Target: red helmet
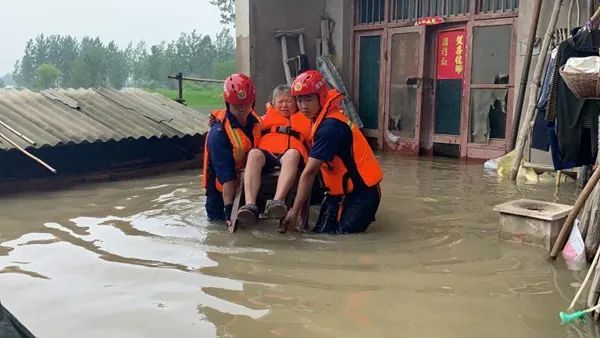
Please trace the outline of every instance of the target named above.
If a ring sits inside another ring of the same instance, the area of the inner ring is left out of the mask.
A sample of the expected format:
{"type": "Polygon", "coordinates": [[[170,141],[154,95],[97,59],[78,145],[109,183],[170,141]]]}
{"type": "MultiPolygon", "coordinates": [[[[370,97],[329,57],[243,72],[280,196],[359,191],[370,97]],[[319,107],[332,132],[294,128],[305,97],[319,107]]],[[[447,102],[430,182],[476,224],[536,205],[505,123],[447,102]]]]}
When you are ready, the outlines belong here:
{"type": "Polygon", "coordinates": [[[234,73],[228,77],[225,81],[223,89],[224,91],[224,99],[226,103],[236,105],[253,104],[256,100],[256,96],[255,87],[253,82],[250,77],[244,74],[240,73],[234,73]]]}
{"type": "Polygon", "coordinates": [[[315,94],[319,96],[319,100],[321,105],[323,105],[326,99],[329,89],[327,83],[324,78],[322,74],[318,71],[314,70],[309,70],[297,76],[294,81],[292,85],[291,92],[293,96],[298,96],[311,95],[315,94]]]}

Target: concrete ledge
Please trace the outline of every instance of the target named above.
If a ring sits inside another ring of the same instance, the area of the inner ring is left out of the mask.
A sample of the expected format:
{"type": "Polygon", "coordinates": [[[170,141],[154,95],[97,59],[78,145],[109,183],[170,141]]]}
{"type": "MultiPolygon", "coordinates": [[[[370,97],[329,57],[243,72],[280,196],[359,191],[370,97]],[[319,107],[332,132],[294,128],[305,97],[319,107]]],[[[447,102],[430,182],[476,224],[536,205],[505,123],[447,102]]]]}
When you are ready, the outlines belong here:
{"type": "Polygon", "coordinates": [[[493,210],[501,213],[527,217],[540,220],[553,221],[564,218],[570,213],[572,206],[548,202],[525,199],[520,199],[495,206],[493,210]]]}

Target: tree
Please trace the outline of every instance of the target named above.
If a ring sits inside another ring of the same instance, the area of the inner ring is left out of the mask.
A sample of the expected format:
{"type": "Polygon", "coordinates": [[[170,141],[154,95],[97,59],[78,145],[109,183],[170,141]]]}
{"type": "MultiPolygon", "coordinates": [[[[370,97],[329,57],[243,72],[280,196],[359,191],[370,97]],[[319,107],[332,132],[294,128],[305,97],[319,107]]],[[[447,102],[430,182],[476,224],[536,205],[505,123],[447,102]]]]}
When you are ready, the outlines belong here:
{"type": "Polygon", "coordinates": [[[14,78],[18,85],[24,87],[33,87],[35,79],[35,71],[37,67],[34,61],[34,39],[29,39],[26,45],[23,58],[16,63],[15,66],[14,78]]]}
{"type": "Polygon", "coordinates": [[[220,11],[221,20],[220,20],[222,24],[235,24],[235,0],[210,0],[211,4],[218,7],[220,11]]]}
{"type": "Polygon", "coordinates": [[[4,88],[5,87],[5,83],[3,79],[0,79],[0,88],[4,88]]]}
{"type": "Polygon", "coordinates": [[[73,74],[70,85],[75,88],[82,87],[82,88],[99,87],[107,86],[108,82],[108,72],[107,53],[105,47],[99,38],[92,39],[88,37],[84,37],[81,42],[79,55],[74,62],[73,70],[73,74]]]}
{"type": "Polygon", "coordinates": [[[216,79],[220,79],[224,80],[227,76],[236,72],[237,72],[237,64],[235,59],[234,59],[227,61],[216,64],[215,69],[215,75],[216,79]]]}
{"type": "Polygon", "coordinates": [[[182,33],[177,40],[149,46],[142,41],[136,44],[130,42],[125,49],[121,49],[114,41],[105,44],[98,38],[85,37],[79,41],[71,36],[52,35],[48,36],[40,35],[28,41],[22,58],[16,62],[12,77],[5,79],[5,85],[14,85],[13,77],[17,85],[28,88],[45,88],[55,86],[81,88],[108,86],[118,89],[130,85],[141,87],[166,87],[173,86],[173,82],[168,79],[168,75],[180,72],[188,76],[205,77],[224,77],[235,70],[235,41],[229,30],[224,28],[215,38],[194,31],[190,33],[182,33]],[[58,79],[49,78],[45,75],[52,75],[56,72],[48,72],[48,66],[40,67],[44,65],[51,65],[60,72],[58,79]]]}
{"type": "Polygon", "coordinates": [[[229,29],[225,28],[217,35],[215,42],[216,56],[218,62],[223,62],[228,61],[235,58],[236,54],[236,46],[235,41],[229,29]]]}
{"type": "Polygon", "coordinates": [[[44,63],[39,66],[36,70],[36,87],[39,89],[46,89],[56,87],[58,80],[61,75],[61,71],[55,66],[51,64],[44,63]]]}
{"type": "Polygon", "coordinates": [[[108,86],[113,88],[120,89],[124,87],[129,77],[129,70],[125,53],[119,49],[115,42],[111,41],[108,45],[106,49],[107,54],[108,74],[108,86]]]}

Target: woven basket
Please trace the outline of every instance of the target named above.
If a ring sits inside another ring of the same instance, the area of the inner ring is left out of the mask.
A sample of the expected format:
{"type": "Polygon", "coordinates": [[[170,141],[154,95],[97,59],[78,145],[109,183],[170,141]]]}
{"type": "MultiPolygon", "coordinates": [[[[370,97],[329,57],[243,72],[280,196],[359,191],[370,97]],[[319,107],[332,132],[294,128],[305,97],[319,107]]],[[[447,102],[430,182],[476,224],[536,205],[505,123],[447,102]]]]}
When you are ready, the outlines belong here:
{"type": "Polygon", "coordinates": [[[586,99],[600,99],[600,73],[569,73],[564,71],[564,65],[560,69],[560,74],[566,84],[576,97],[586,99]]]}

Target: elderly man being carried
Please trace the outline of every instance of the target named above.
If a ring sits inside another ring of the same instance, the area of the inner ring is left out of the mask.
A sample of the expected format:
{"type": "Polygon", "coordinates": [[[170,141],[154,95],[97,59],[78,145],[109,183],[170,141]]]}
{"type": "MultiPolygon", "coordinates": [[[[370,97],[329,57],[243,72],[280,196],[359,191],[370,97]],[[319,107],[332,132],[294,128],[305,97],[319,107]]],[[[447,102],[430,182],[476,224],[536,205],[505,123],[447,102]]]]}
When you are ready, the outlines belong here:
{"type": "Polygon", "coordinates": [[[245,226],[253,225],[257,222],[260,211],[256,204],[261,184],[261,176],[262,172],[280,168],[274,200],[268,200],[265,209],[265,214],[268,218],[277,219],[283,218],[287,211],[285,200],[295,181],[300,168],[305,165],[308,157],[308,141],[311,130],[311,120],[298,111],[295,100],[291,94],[291,88],[286,85],[280,85],[274,89],[271,103],[267,105],[267,112],[262,118],[262,137],[257,149],[253,149],[249,152],[244,174],[244,181],[245,205],[240,208],[237,217],[238,222],[245,226]]]}

